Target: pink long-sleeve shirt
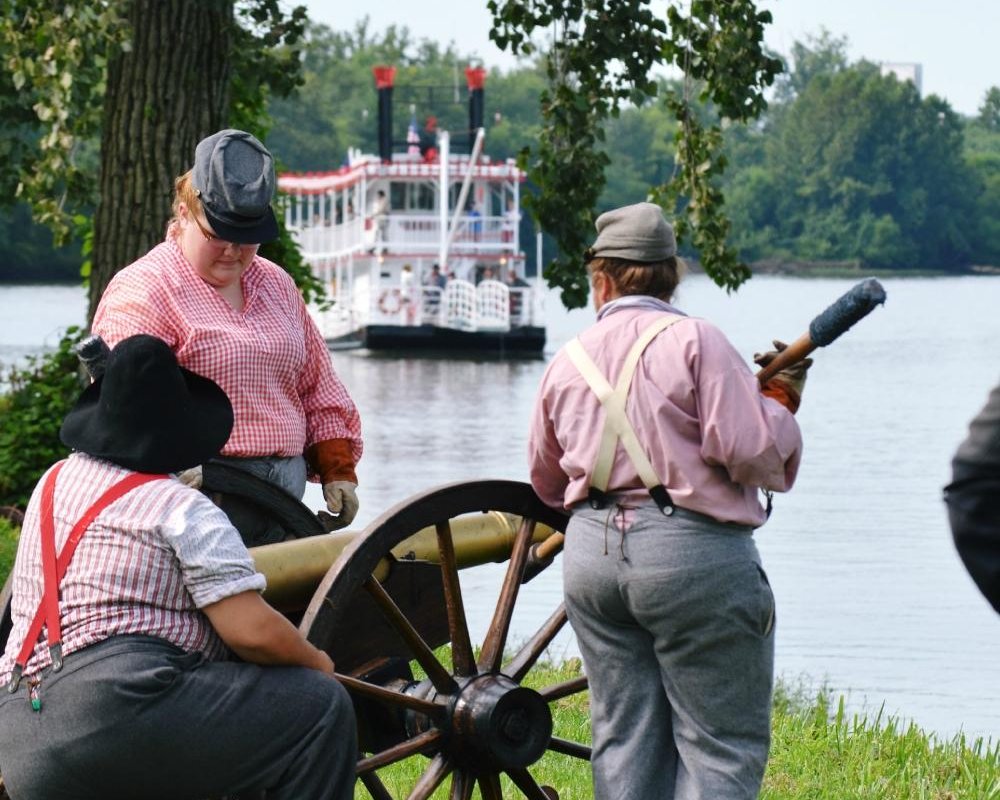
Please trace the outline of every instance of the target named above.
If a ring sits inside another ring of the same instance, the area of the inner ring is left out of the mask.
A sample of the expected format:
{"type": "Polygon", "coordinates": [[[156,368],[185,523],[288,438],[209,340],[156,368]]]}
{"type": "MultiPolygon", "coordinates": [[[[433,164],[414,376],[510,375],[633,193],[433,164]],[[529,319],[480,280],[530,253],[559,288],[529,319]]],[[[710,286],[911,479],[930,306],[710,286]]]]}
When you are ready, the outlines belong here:
{"type": "Polygon", "coordinates": [[[290,276],[274,263],[256,255],[241,278],[246,303],[242,313],[237,311],[197,274],[173,239],[169,238],[134,263],[117,273],[105,289],[91,328],[111,346],[138,332],[155,335],[168,343],[182,366],[217,382],[233,403],[235,421],[232,433],[222,452],[227,457],[300,456],[309,445],[329,439],[349,440],[355,464],[362,454],[360,419],[355,404],[333,369],[327,347],[290,276]]]}
{"type": "MultiPolygon", "coordinates": [[[[719,328],[702,319],[686,318],[659,334],[646,349],[635,372],[625,411],[656,473],[677,506],[705,514],[721,521],[758,527],[767,519],[758,490],[786,491],[793,484],[801,457],[801,433],[793,415],[776,401],[762,395],[756,378],[719,328]]],[[[551,506],[568,508],[586,499],[606,417],[602,406],[563,349],[559,351],[545,372],[535,406],[529,438],[530,481],[541,499],[551,506]]],[[[623,361],[640,334],[663,312],[647,307],[620,305],[579,336],[584,348],[613,386],[623,361]]],[[[650,498],[632,463],[619,442],[607,490],[627,503],[647,502],[650,498]]]]}

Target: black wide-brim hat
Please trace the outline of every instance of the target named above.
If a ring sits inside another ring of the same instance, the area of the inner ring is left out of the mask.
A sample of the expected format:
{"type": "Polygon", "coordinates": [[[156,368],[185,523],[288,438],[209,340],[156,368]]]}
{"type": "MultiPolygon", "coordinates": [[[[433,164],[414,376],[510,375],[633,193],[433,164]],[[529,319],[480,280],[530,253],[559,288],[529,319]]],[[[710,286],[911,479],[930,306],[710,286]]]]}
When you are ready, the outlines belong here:
{"type": "Polygon", "coordinates": [[[105,373],[85,389],[64,420],[60,433],[60,440],[70,448],[139,472],[154,473],[177,472],[203,463],[218,454],[228,439],[233,425],[233,408],[224,391],[212,381],[179,366],[176,357],[165,342],[154,336],[142,334],[123,339],[109,354],[105,373]]]}

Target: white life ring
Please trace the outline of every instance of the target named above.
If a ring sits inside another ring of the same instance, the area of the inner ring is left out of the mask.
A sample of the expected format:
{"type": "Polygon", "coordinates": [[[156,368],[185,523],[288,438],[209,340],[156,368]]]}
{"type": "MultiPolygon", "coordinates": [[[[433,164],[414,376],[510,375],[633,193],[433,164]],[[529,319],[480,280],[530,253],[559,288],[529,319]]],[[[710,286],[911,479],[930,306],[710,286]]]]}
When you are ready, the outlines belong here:
{"type": "Polygon", "coordinates": [[[399,289],[385,289],[380,295],[378,302],[378,307],[381,313],[388,315],[392,315],[397,313],[401,310],[402,304],[401,294],[399,289]]]}

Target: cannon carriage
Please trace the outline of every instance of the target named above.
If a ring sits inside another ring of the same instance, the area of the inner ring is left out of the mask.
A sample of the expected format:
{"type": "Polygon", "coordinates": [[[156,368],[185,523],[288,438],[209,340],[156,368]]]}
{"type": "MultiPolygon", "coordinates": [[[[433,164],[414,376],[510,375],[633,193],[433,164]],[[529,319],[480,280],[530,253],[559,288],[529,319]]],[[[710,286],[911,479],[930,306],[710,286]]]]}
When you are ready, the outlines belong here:
{"type": "MultiPolygon", "coordinates": [[[[477,786],[483,800],[512,796],[541,800],[559,798],[558,788],[541,784],[532,769],[547,752],[574,762],[590,760],[589,746],[553,734],[551,704],[587,690],[586,677],[539,687],[531,673],[568,619],[562,604],[516,651],[508,652],[508,636],[521,585],[551,565],[568,519],[544,505],[527,484],[511,481],[481,481],[449,484],[417,494],[382,513],[361,532],[331,532],[299,501],[279,488],[228,465],[212,463],[205,465],[203,492],[236,494],[279,523],[289,538],[284,542],[250,549],[258,568],[267,578],[266,601],[297,623],[310,642],[329,653],[356,707],[360,749],[356,778],[374,800],[391,800],[395,797],[428,798],[450,780],[449,798],[468,800],[477,786]],[[506,562],[492,619],[481,641],[473,645],[458,570],[492,562],[506,562]],[[417,757],[416,778],[385,780],[386,770],[411,757],[417,757]]],[[[10,581],[0,594],[0,647],[10,634],[10,581]]]]}

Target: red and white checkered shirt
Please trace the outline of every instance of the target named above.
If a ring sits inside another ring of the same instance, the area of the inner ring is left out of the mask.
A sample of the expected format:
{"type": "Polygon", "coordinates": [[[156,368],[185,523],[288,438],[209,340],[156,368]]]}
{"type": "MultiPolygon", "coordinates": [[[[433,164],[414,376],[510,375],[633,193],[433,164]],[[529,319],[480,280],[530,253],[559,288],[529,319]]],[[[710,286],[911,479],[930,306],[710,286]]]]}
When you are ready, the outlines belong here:
{"type": "MultiPolygon", "coordinates": [[[[117,635],[142,634],[162,638],[187,651],[202,651],[211,659],[223,659],[229,652],[200,608],[245,591],[263,591],[265,584],[240,537],[223,512],[200,493],[172,477],[137,486],[100,513],[82,537],[59,588],[63,654],[67,654],[117,635]]],[[[12,578],[12,630],[0,664],[0,684],[6,683],[43,593],[39,515],[43,478],[36,487],[26,511],[12,578]]],[[[77,452],[70,456],[57,478],[53,504],[57,553],[61,552],[73,526],[101,494],[131,471],[77,452]]],[[[30,676],[51,664],[44,629],[23,674],[30,676]]]]}
{"type": "Polygon", "coordinates": [[[221,454],[235,457],[296,456],[316,442],[334,439],[349,439],[355,464],[360,459],[362,448],[359,416],[354,402],[333,370],[329,351],[290,276],[272,262],[256,255],[241,277],[245,306],[239,313],[212,287],[200,277],[171,238],[113,276],[102,297],[91,329],[112,347],[126,337],[144,332],[162,338],[176,354],[180,365],[218,383],[234,406],[235,426],[221,454]]]}

